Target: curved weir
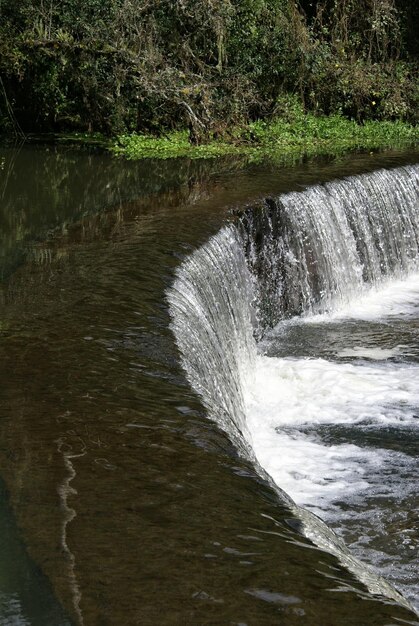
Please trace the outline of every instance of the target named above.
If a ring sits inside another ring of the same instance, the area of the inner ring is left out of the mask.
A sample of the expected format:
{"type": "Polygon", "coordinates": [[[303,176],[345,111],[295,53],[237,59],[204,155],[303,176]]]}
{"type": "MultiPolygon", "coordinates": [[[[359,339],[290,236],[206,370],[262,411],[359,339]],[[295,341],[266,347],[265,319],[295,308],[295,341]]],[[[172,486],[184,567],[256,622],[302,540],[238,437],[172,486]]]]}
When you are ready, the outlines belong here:
{"type": "Polygon", "coordinates": [[[409,519],[416,503],[414,449],[409,447],[416,431],[419,408],[419,351],[417,325],[419,314],[419,166],[409,166],[353,177],[266,200],[255,207],[244,209],[233,223],[227,225],[183,262],[168,296],[172,326],[190,384],[201,397],[209,413],[240,450],[275,487],[281,500],[289,507],[306,537],[338,558],[374,594],[384,595],[408,607],[418,588],[418,577],[412,569],[414,547],[409,519]]]}

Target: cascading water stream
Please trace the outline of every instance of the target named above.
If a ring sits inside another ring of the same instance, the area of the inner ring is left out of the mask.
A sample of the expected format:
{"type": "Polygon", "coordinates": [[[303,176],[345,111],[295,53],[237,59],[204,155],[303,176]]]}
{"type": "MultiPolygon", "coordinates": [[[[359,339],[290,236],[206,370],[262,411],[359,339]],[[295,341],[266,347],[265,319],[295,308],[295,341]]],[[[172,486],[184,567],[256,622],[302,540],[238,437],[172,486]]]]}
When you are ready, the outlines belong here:
{"type": "Polygon", "coordinates": [[[244,212],[241,230],[251,273],[257,277],[257,304],[261,329],[272,327],[283,318],[301,314],[305,316],[340,308],[358,296],[369,287],[378,285],[385,279],[405,276],[418,269],[419,227],[417,208],[418,198],[418,167],[410,166],[391,171],[384,170],[308,188],[303,192],[290,193],[275,199],[270,198],[256,210],[249,209],[244,212]]]}
{"type": "MultiPolygon", "coordinates": [[[[228,433],[240,450],[277,486],[279,496],[301,522],[304,534],[320,547],[332,553],[374,593],[385,595],[407,606],[408,602],[381,576],[357,559],[365,553],[378,572],[387,574],[389,557],[373,558],[377,549],[355,539],[365,521],[367,529],[374,526],[384,496],[389,508],[398,506],[390,491],[403,488],[403,476],[411,486],[414,473],[412,456],[399,448],[387,449],[379,440],[392,429],[409,437],[416,431],[419,402],[419,347],[390,346],[395,318],[399,334],[411,337],[419,316],[419,166],[410,166],[388,171],[382,170],[265,200],[259,207],[244,209],[236,224],[228,225],[185,260],[168,295],[174,333],[190,384],[201,396],[210,416],[228,433]],[[353,555],[329,525],[357,547],[353,555]],[[372,519],[363,511],[370,507],[372,519]],[[382,489],[384,476],[388,489],[382,489]]],[[[394,580],[409,595],[409,583],[414,589],[413,574],[402,561],[396,565],[404,574],[394,580]]],[[[410,485],[402,505],[409,509],[416,492],[410,485]]]]}

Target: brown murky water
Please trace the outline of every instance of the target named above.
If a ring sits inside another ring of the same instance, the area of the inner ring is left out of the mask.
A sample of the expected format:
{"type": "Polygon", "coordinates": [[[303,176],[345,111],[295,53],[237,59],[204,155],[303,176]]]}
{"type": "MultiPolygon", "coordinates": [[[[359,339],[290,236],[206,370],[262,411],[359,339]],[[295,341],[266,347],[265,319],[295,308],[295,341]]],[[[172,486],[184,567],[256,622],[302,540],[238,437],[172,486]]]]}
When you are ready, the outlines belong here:
{"type": "Polygon", "coordinates": [[[182,258],[212,235],[230,216],[230,210],[268,194],[351,173],[412,160],[412,155],[357,156],[332,163],[309,163],[290,169],[256,166],[240,169],[233,163],[127,163],[102,155],[50,148],[26,147],[0,151],[1,244],[2,274],[0,297],[0,517],[5,529],[0,540],[0,624],[115,626],[129,625],[242,625],[301,624],[313,626],[416,624],[415,616],[386,600],[372,596],[329,555],[314,547],[295,530],[288,512],[251,466],[239,458],[228,438],[207,419],[204,410],[184,378],[170,329],[165,293],[182,258]]]}

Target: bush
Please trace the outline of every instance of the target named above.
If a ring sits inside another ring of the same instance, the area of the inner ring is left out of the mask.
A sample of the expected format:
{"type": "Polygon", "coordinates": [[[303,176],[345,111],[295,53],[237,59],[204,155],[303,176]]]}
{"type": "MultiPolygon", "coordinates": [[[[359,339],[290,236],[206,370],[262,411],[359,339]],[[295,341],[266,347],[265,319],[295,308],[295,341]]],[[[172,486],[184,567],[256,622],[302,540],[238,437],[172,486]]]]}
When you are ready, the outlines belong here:
{"type": "Polygon", "coordinates": [[[60,3],[46,3],[41,0],[2,0],[0,11],[0,129],[14,131],[21,126],[26,132],[63,131],[98,131],[110,135],[135,131],[159,134],[187,128],[191,143],[200,144],[228,133],[231,126],[280,114],[278,101],[287,94],[296,94],[304,108],[315,112],[338,113],[358,120],[377,119],[415,119],[418,101],[414,62],[407,55],[412,48],[408,16],[414,0],[401,0],[403,12],[396,9],[395,0],[325,0],[315,3],[304,0],[297,6],[290,0],[107,0],[64,0],[60,3]]]}

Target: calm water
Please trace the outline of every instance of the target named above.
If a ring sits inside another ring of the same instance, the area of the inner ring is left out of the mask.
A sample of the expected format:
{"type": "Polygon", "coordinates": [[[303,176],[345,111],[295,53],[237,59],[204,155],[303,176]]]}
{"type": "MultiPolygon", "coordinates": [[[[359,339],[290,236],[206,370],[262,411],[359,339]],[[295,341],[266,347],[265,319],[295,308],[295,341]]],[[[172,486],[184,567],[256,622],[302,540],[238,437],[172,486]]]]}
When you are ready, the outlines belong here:
{"type": "MultiPolygon", "coordinates": [[[[417,160],[417,155],[354,156],[337,163],[311,163],[290,169],[251,167],[240,169],[237,163],[125,163],[103,155],[49,148],[27,147],[0,150],[0,252],[2,279],[0,293],[0,625],[100,625],[229,624],[254,626],[278,624],[315,626],[417,624],[414,614],[384,599],[374,597],[332,557],[301,536],[285,505],[211,421],[185,379],[171,333],[165,294],[182,259],[214,234],[230,217],[230,211],[268,195],[348,174],[417,160]]],[[[352,347],[342,336],[336,338],[336,353],[352,347]]],[[[304,355],[320,337],[311,326],[314,341],[303,340],[304,355]]]]}

